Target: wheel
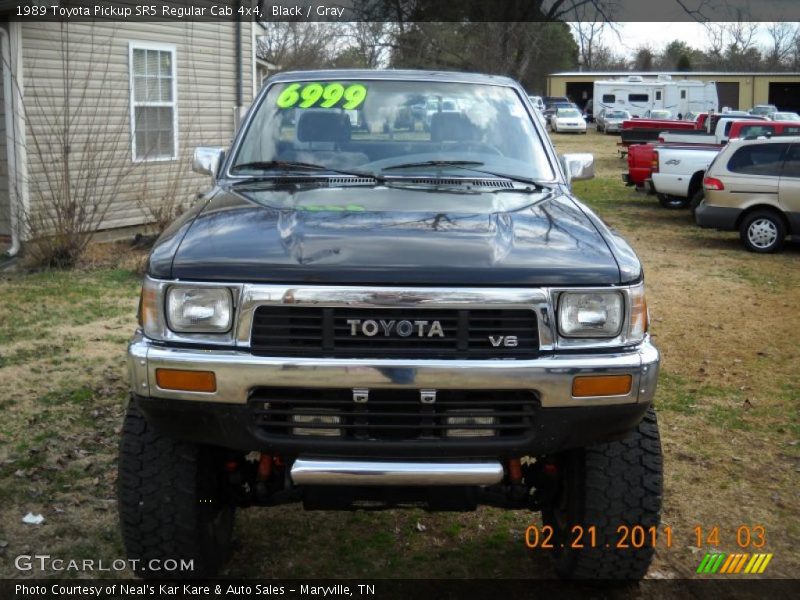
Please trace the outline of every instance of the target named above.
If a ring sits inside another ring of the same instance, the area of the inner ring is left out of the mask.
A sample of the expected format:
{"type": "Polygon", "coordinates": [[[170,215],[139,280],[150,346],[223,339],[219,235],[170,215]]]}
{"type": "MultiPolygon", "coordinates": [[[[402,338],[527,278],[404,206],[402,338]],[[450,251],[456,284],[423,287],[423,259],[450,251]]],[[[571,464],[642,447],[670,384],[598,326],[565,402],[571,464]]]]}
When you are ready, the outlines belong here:
{"type": "Polygon", "coordinates": [[[638,525],[646,532],[659,525],[662,501],[663,463],[659,433],[655,411],[651,407],[636,429],[626,439],[567,452],[558,457],[559,488],[552,506],[542,513],[543,523],[553,528],[553,557],[557,574],[563,578],[590,579],[641,580],[647,572],[654,553],[653,545],[645,543],[639,548],[634,547],[639,536],[627,538],[628,548],[619,548],[616,543],[622,539],[621,526],[629,527],[629,533],[638,525]],[[583,549],[572,547],[577,531],[583,531],[583,549]],[[594,542],[590,534],[592,526],[595,533],[594,542]]]}
{"type": "Polygon", "coordinates": [[[763,253],[774,253],[782,247],[786,236],[786,227],[781,217],[777,212],[769,210],[757,210],[747,215],[740,225],[740,237],[745,247],[752,252],[763,253]]]}
{"type": "Polygon", "coordinates": [[[162,565],[166,559],[193,561],[193,570],[169,572],[170,577],[206,577],[214,575],[228,558],[231,550],[235,507],[226,501],[223,482],[225,456],[221,450],[178,441],[155,432],[132,401],[125,417],[120,448],[118,484],[118,503],[123,542],[129,558],[139,560],[138,574],[144,578],[163,577],[163,571],[147,569],[150,560],[160,560],[162,565]]]}
{"type": "Polygon", "coordinates": [[[689,203],[689,199],[670,195],[662,194],[658,194],[657,196],[662,207],[670,209],[674,209],[685,208],[689,203]]]}
{"type": "Polygon", "coordinates": [[[704,198],[704,190],[702,187],[694,193],[690,201],[689,205],[692,215],[694,215],[697,208],[700,205],[704,198]]]}

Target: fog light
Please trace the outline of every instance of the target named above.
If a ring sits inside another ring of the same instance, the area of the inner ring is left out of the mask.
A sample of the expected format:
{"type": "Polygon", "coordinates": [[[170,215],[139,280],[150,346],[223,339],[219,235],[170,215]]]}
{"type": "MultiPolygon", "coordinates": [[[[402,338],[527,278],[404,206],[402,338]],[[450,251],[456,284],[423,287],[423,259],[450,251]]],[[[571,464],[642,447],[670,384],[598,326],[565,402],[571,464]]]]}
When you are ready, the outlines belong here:
{"type": "Polygon", "coordinates": [[[320,427],[320,425],[337,425],[341,423],[341,417],[336,414],[323,414],[334,412],[323,409],[308,409],[293,415],[291,421],[295,424],[309,425],[306,427],[292,427],[292,435],[336,437],[341,437],[343,431],[339,428],[332,428],[320,427]]]}
{"type": "Polygon", "coordinates": [[[491,410],[452,410],[447,412],[446,423],[449,427],[456,427],[451,429],[446,430],[446,437],[491,437],[496,435],[496,430],[489,428],[478,428],[478,426],[490,426],[495,425],[497,421],[495,417],[490,415],[485,416],[474,414],[480,412],[491,413],[491,410]],[[469,416],[465,415],[454,416],[460,413],[469,413],[469,416]],[[460,426],[467,426],[463,428],[456,428],[460,426]]]}

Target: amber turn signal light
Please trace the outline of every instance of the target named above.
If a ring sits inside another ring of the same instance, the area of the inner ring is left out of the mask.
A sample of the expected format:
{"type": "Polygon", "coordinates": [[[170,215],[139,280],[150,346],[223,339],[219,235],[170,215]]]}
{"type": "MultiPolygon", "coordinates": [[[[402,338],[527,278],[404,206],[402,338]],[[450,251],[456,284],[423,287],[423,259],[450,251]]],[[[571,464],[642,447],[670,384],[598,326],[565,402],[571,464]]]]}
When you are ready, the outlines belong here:
{"type": "Polygon", "coordinates": [[[216,391],[216,380],[214,372],[170,369],[156,369],[156,381],[159,388],[169,390],[212,393],[216,391]]]}
{"type": "Polygon", "coordinates": [[[575,377],[573,381],[572,392],[572,397],[613,396],[626,395],[631,391],[632,383],[632,376],[628,374],[626,375],[596,376],[583,376],[575,377]]]}

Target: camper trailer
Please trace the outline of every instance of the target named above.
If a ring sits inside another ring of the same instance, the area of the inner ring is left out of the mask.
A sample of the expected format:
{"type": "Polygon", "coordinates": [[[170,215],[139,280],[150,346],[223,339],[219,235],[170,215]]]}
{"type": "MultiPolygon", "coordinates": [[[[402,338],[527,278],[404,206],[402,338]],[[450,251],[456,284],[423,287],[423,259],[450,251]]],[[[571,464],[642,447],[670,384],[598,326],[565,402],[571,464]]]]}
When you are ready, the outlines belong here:
{"type": "Polygon", "coordinates": [[[596,115],[602,110],[626,110],[636,117],[643,117],[648,110],[663,109],[670,110],[674,118],[679,114],[718,111],[718,97],[715,83],[684,79],[674,80],[668,75],[658,75],[652,78],[635,75],[612,80],[600,80],[594,82],[594,111],[596,115]]]}

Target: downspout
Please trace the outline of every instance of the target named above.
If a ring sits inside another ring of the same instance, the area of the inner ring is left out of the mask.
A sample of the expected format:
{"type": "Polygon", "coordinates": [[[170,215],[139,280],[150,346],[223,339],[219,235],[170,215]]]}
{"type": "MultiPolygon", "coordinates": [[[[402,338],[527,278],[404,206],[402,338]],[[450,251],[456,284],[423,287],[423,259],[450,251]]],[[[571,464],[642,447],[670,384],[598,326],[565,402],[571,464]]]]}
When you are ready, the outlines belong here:
{"type": "Polygon", "coordinates": [[[15,110],[15,105],[13,92],[9,35],[5,29],[0,28],[0,58],[3,62],[3,97],[5,117],[5,126],[6,138],[3,142],[7,149],[9,202],[12,246],[6,251],[6,256],[13,257],[17,255],[21,247],[19,225],[20,218],[18,214],[19,190],[17,173],[16,130],[16,123],[14,118],[15,110]],[[9,139],[13,142],[9,149],[9,139]]]}
{"type": "Polygon", "coordinates": [[[241,14],[239,10],[241,7],[241,0],[237,0],[237,15],[235,23],[235,43],[236,65],[236,116],[235,121],[237,130],[240,123],[241,117],[241,112],[243,104],[243,72],[242,49],[241,45],[242,39],[242,31],[241,14]]]}

